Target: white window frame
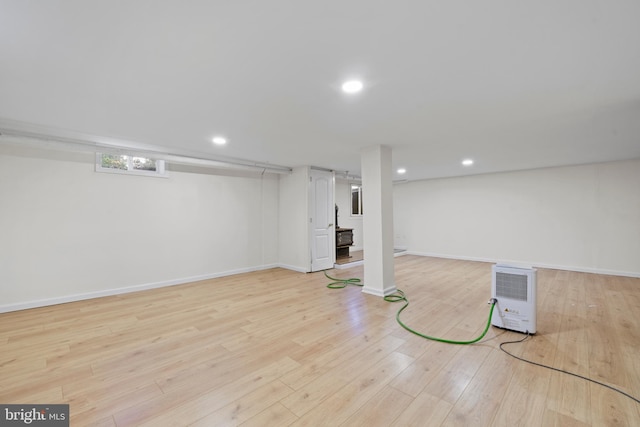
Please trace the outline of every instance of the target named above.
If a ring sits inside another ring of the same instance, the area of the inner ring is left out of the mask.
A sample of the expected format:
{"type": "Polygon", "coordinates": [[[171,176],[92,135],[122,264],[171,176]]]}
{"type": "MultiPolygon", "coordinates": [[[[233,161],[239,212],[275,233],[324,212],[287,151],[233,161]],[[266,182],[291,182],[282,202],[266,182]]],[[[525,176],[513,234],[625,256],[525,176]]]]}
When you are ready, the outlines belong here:
{"type": "Polygon", "coordinates": [[[141,176],[154,177],[167,178],[168,176],[166,169],[165,160],[152,159],[156,162],[156,171],[146,170],[134,169],[133,164],[133,158],[136,157],[151,159],[151,158],[142,156],[125,154],[118,154],[121,155],[127,156],[127,169],[106,168],[102,166],[103,154],[110,154],[97,152],[96,155],[95,172],[105,173],[120,174],[141,176]]]}
{"type": "Polygon", "coordinates": [[[363,217],[362,194],[362,184],[360,183],[353,182],[349,184],[349,198],[350,216],[355,217],[363,217]],[[353,195],[355,191],[357,191],[358,197],[358,212],[354,213],[353,208],[353,195]]]}

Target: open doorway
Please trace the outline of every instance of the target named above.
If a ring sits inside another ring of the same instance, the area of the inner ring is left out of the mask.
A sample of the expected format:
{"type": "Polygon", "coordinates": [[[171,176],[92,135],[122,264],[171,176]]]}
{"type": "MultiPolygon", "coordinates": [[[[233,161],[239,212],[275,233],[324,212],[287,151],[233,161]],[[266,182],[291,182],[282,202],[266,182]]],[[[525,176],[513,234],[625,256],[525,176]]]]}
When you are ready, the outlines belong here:
{"type": "Polygon", "coordinates": [[[353,254],[363,250],[363,214],[361,206],[362,194],[362,188],[361,183],[352,179],[343,179],[337,178],[335,186],[336,220],[337,230],[346,230],[349,235],[344,243],[349,243],[348,253],[350,258],[345,259],[340,256],[336,256],[336,262],[337,264],[353,258],[353,254]]]}

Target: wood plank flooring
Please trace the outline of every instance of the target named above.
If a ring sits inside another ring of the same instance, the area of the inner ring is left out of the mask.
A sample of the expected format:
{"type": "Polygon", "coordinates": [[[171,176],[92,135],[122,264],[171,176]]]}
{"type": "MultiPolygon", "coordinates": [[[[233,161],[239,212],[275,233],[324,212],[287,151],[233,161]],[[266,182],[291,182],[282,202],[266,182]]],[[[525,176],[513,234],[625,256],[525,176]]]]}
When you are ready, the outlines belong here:
{"type": "MultiPolygon", "coordinates": [[[[280,268],[182,285],[0,315],[0,403],[70,403],[71,426],[561,426],[640,426],[640,404],[606,388],[567,375],[521,362],[498,350],[499,342],[522,338],[520,334],[492,328],[481,342],[465,347],[424,340],[399,327],[394,317],[401,306],[361,292],[358,287],[330,291],[323,273],[302,274],[280,268]]],[[[640,398],[640,279],[542,269],[538,271],[538,334],[522,344],[508,345],[513,354],[596,379],[640,398]]],[[[395,258],[397,286],[406,292],[411,304],[402,314],[403,321],[421,332],[453,339],[470,339],[480,334],[488,318],[492,264],[405,255],[395,258]]],[[[362,266],[329,272],[338,277],[362,277],[362,266]]]]}

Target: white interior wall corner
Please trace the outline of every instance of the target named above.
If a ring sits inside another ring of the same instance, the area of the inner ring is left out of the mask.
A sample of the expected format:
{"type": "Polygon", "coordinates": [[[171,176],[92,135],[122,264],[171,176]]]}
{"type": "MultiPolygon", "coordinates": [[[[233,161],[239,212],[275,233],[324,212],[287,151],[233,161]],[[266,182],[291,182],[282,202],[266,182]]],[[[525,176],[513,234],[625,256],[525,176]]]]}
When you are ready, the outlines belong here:
{"type": "Polygon", "coordinates": [[[215,277],[221,274],[258,269],[277,265],[278,195],[278,177],[229,176],[171,171],[169,179],[94,173],[94,156],[71,154],[68,158],[61,152],[0,146],[0,196],[3,202],[0,208],[0,267],[1,299],[4,307],[34,301],[60,301],[66,297],[101,295],[132,288],[176,283],[193,278],[215,277]]]}
{"type": "Polygon", "coordinates": [[[411,182],[394,188],[394,219],[396,238],[406,239],[406,245],[411,253],[454,258],[494,261],[511,261],[547,267],[633,276],[640,276],[640,195],[637,189],[640,184],[640,159],[616,162],[552,168],[411,182]]]}
{"type": "Polygon", "coordinates": [[[311,263],[309,240],[309,180],[310,174],[308,166],[295,167],[290,175],[279,175],[279,215],[278,228],[279,232],[278,243],[279,262],[283,267],[299,271],[309,272],[311,263]]]}

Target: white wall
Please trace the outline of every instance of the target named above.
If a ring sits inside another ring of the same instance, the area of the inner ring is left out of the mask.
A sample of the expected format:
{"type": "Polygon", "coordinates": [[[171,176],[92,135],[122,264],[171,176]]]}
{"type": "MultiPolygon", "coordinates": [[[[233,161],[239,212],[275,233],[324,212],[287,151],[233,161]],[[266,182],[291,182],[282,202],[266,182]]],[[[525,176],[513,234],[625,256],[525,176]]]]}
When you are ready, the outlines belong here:
{"type": "Polygon", "coordinates": [[[168,179],[95,173],[93,154],[67,153],[0,145],[0,311],[4,311],[142,288],[159,286],[275,266],[278,262],[278,176],[224,172],[215,175],[203,170],[198,173],[172,170],[168,179]]]}
{"type": "Polygon", "coordinates": [[[296,167],[290,175],[280,175],[279,180],[279,232],[278,237],[279,259],[282,266],[296,271],[305,272],[311,271],[311,262],[309,232],[309,181],[310,173],[308,167],[296,167]]]}
{"type": "MultiPolygon", "coordinates": [[[[310,263],[308,232],[308,167],[295,168],[293,175],[277,176],[174,167],[168,179],[94,173],[93,155],[0,145],[0,312],[207,278],[281,265],[299,271],[309,271],[310,263]]],[[[640,276],[640,160],[413,182],[394,186],[395,244],[417,254],[494,261],[512,261],[573,270],[640,276]]],[[[354,228],[355,247],[362,247],[362,219],[349,216],[349,182],[337,181],[335,198],[340,208],[339,226],[354,228]]]]}
{"type": "Polygon", "coordinates": [[[339,207],[338,220],[338,225],[342,228],[353,228],[353,238],[354,244],[351,248],[351,250],[363,250],[363,227],[362,216],[351,216],[351,181],[336,179],[335,196],[336,203],[339,207]]]}
{"type": "Polygon", "coordinates": [[[394,186],[394,221],[396,245],[408,247],[410,253],[466,259],[493,261],[515,261],[544,267],[635,276],[640,276],[640,160],[565,167],[412,182],[394,186]]]}

